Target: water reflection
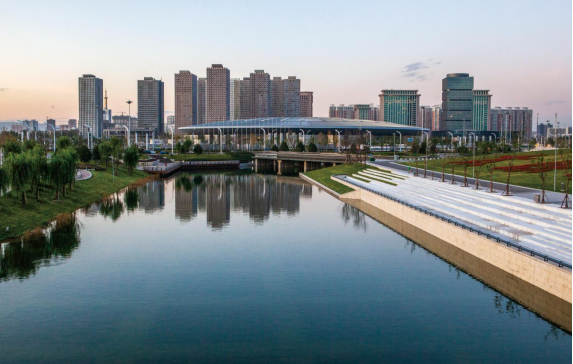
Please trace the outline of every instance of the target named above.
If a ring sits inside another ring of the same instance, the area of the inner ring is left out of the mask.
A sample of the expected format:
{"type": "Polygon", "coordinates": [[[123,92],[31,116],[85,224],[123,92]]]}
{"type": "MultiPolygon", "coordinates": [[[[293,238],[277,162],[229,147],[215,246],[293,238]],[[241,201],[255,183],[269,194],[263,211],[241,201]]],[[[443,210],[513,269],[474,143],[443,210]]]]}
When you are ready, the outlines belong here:
{"type": "Polygon", "coordinates": [[[361,211],[357,208],[347,204],[344,204],[341,211],[343,220],[346,224],[351,221],[355,227],[361,229],[366,232],[367,231],[366,220],[366,215],[361,211]]]}
{"type": "Polygon", "coordinates": [[[36,229],[23,236],[21,242],[17,243],[5,243],[0,246],[0,281],[7,281],[13,279],[26,279],[35,274],[40,267],[60,264],[63,261],[70,258],[74,250],[78,248],[80,241],[80,226],[76,219],[76,213],[58,216],[49,229],[36,229]]]}
{"type": "Polygon", "coordinates": [[[312,198],[312,186],[299,178],[249,174],[214,174],[196,175],[182,174],[175,178],[175,217],[183,222],[192,220],[200,213],[206,214],[208,226],[214,229],[221,229],[230,223],[231,212],[247,214],[254,223],[261,224],[268,220],[271,215],[279,215],[283,213],[294,215],[298,213],[300,208],[300,198],[312,198]]]}

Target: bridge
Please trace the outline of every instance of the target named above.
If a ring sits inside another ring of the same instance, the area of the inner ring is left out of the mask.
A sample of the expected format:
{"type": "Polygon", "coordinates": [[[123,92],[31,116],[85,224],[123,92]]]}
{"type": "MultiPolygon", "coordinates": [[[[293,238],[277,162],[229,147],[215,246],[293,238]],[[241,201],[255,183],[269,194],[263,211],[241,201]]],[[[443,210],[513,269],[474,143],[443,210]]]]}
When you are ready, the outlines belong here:
{"type": "Polygon", "coordinates": [[[254,158],[255,172],[271,170],[279,175],[286,173],[295,173],[295,169],[305,172],[348,162],[346,154],[332,153],[287,152],[254,152],[254,158]]]}
{"type": "Polygon", "coordinates": [[[210,169],[239,169],[240,164],[240,160],[225,160],[223,161],[184,161],[168,163],[158,163],[151,165],[145,165],[141,166],[141,169],[146,172],[152,174],[156,174],[162,177],[167,177],[179,171],[190,171],[210,169]]]}

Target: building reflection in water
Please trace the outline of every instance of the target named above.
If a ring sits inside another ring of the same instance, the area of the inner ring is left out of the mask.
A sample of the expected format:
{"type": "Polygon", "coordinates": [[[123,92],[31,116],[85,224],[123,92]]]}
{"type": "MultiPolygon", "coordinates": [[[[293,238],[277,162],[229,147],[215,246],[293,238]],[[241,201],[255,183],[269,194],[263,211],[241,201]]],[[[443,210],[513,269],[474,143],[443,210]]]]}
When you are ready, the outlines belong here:
{"type": "Polygon", "coordinates": [[[206,214],[207,224],[214,229],[221,229],[230,223],[231,212],[247,214],[251,220],[257,223],[262,223],[269,219],[271,214],[278,215],[282,214],[293,215],[299,212],[301,198],[312,198],[312,185],[296,177],[284,177],[268,175],[237,173],[239,174],[208,174],[202,175],[202,181],[198,182],[196,176],[185,174],[177,176],[175,182],[175,216],[181,221],[190,221],[202,213],[206,214]]]}
{"type": "Polygon", "coordinates": [[[52,266],[60,264],[71,257],[73,251],[77,249],[80,243],[80,224],[77,222],[75,213],[59,215],[49,228],[45,229],[38,228],[31,231],[21,238],[21,242],[4,243],[0,245],[0,282],[15,279],[26,279],[36,274],[40,267],[52,266]]]}
{"type": "Polygon", "coordinates": [[[156,179],[148,182],[144,185],[139,188],[139,208],[147,213],[153,213],[159,210],[163,210],[165,206],[165,180],[156,179]]]}

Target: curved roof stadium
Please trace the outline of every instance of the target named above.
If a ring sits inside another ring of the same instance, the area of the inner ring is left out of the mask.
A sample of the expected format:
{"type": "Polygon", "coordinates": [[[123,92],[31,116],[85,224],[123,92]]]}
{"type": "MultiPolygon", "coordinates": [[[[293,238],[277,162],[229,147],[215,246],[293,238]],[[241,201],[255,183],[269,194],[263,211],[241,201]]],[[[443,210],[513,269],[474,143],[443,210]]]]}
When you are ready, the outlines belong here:
{"type": "Polygon", "coordinates": [[[410,135],[417,134],[423,131],[429,131],[429,129],[379,121],[318,117],[279,117],[275,118],[263,118],[215,122],[177,128],[182,131],[188,134],[204,134],[211,133],[215,130],[222,129],[222,130],[235,129],[258,131],[262,128],[269,129],[267,133],[276,128],[285,129],[290,129],[296,132],[302,129],[306,132],[310,131],[314,133],[338,130],[342,132],[348,130],[360,130],[369,131],[374,135],[388,135],[398,131],[404,134],[410,135]]]}

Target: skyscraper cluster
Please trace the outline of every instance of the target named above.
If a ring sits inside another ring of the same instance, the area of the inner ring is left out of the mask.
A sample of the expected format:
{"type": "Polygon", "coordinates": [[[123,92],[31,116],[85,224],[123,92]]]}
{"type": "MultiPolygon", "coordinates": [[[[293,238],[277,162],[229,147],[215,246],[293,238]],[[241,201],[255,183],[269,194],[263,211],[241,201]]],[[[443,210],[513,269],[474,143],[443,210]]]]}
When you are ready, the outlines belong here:
{"type": "Polygon", "coordinates": [[[231,79],[229,69],[220,64],[214,64],[206,70],[206,78],[199,78],[188,71],[182,71],[175,75],[175,120],[176,128],[220,121],[270,117],[312,117],[312,110],[313,96],[312,92],[301,92],[301,80],[293,76],[283,77],[272,77],[263,70],[256,70],[247,77],[241,79],[235,78],[231,79]]]}
{"type": "Polygon", "coordinates": [[[442,81],[442,103],[434,106],[424,106],[420,104],[420,95],[417,90],[403,90],[385,89],[381,91],[379,113],[373,112],[374,107],[370,106],[370,112],[366,111],[368,105],[331,105],[329,109],[329,117],[382,121],[403,125],[422,127],[433,131],[450,132],[457,134],[466,134],[470,132],[494,132],[511,134],[517,133],[523,137],[531,137],[532,129],[532,110],[526,107],[492,108],[492,96],[488,90],[482,90],[474,89],[474,78],[466,73],[450,73],[442,81]]]}

